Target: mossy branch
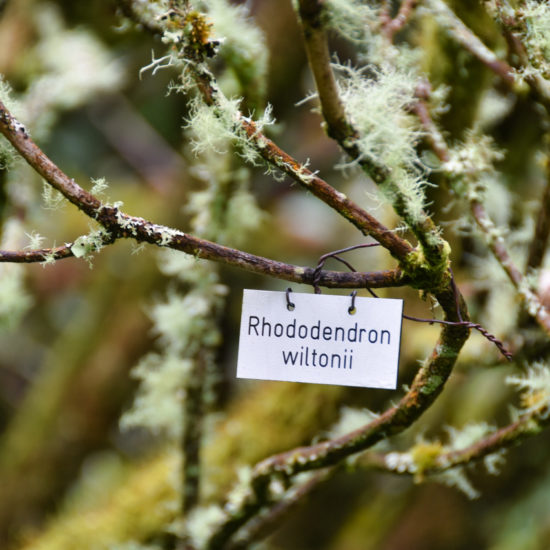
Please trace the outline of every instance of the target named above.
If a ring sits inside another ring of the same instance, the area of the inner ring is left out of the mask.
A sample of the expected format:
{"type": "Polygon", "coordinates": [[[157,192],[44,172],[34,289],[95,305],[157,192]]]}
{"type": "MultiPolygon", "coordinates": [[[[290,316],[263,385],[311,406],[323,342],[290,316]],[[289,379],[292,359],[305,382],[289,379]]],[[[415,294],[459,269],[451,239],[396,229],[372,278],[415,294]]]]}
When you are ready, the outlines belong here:
{"type": "MultiPolygon", "coordinates": [[[[545,406],[537,410],[524,414],[518,419],[463,448],[450,450],[441,444],[438,452],[433,454],[428,462],[424,463],[422,469],[422,474],[427,476],[444,472],[459,467],[474,464],[491,455],[502,452],[509,448],[520,444],[523,440],[539,433],[550,424],[549,408],[545,406]]],[[[412,455],[413,448],[408,452],[383,454],[372,452],[367,452],[360,456],[354,464],[360,467],[376,468],[396,474],[409,475],[416,475],[417,473],[414,462],[408,459],[400,460],[396,455],[403,457],[412,455]]]]}
{"type": "MultiPolygon", "coordinates": [[[[370,155],[363,154],[360,143],[361,134],[354,125],[344,107],[330,61],[325,30],[323,24],[323,4],[317,0],[299,0],[299,9],[307,55],[315,81],[328,135],[336,140],[340,146],[353,161],[358,163],[377,185],[387,187],[392,196],[391,201],[395,210],[405,221],[417,239],[422,249],[422,256],[417,254],[412,262],[412,255],[402,267],[406,271],[412,271],[423,264],[425,272],[431,271],[434,279],[440,278],[439,285],[444,286],[445,273],[448,267],[449,246],[441,236],[440,231],[428,215],[411,204],[412,198],[406,195],[394,180],[404,176],[404,174],[395,174],[395,169],[370,155]]],[[[405,22],[413,8],[415,3],[406,3],[398,20],[405,22]]],[[[396,24],[396,31],[402,23],[396,24]]],[[[393,26],[393,20],[387,25],[393,26]]]]}

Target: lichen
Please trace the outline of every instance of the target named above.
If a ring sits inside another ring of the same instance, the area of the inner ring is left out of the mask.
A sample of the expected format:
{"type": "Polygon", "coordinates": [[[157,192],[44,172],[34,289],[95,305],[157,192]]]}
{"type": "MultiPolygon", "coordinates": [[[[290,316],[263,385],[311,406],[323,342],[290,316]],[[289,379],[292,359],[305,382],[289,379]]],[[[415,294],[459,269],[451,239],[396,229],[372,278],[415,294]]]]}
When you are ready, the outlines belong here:
{"type": "Polygon", "coordinates": [[[543,363],[539,362],[529,367],[523,376],[510,376],[506,378],[507,383],[516,386],[521,392],[521,409],[523,413],[534,413],[539,415],[543,418],[547,418],[550,413],[550,368],[543,363]]]}

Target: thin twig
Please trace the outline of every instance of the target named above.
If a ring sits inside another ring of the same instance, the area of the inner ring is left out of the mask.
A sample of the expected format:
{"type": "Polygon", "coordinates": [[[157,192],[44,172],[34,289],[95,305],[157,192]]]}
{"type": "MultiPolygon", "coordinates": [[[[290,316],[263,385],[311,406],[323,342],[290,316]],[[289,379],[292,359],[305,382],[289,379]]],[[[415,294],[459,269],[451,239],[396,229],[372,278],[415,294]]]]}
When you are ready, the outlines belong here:
{"type": "Polygon", "coordinates": [[[389,251],[391,255],[399,261],[406,261],[408,257],[414,250],[410,243],[400,237],[393,231],[387,228],[374,217],[361,208],[344,194],[336,190],[317,175],[306,168],[282,150],[274,143],[259,132],[254,122],[242,119],[242,125],[248,136],[264,159],[278,168],[332,208],[358,228],[365,236],[369,235],[389,251]]]}
{"type": "MultiPolygon", "coordinates": [[[[420,318],[402,314],[403,318],[411,321],[431,324],[435,324],[462,326],[470,329],[474,329],[481,333],[486,339],[495,345],[503,356],[509,361],[513,360],[513,355],[507,350],[503,343],[481,325],[467,320],[463,320],[460,309],[460,296],[458,288],[455,281],[453,272],[450,268],[451,287],[455,296],[455,303],[456,313],[458,320],[454,321],[420,318]]],[[[338,256],[339,254],[361,248],[378,246],[378,243],[371,243],[352,246],[321,255],[314,273],[313,284],[315,293],[320,293],[321,291],[316,281],[326,260],[330,258],[334,258],[348,267],[353,272],[357,271],[349,262],[338,256]]],[[[371,289],[367,289],[374,298],[379,298],[371,289]]]]}
{"type": "MultiPolygon", "coordinates": [[[[422,470],[424,475],[436,474],[454,468],[479,461],[490,455],[518,444],[525,439],[537,434],[550,423],[550,418],[547,405],[539,409],[525,414],[515,421],[493,432],[467,447],[446,451],[444,447],[439,455],[435,456],[431,465],[422,470]]],[[[357,459],[355,466],[372,467],[398,474],[414,474],[415,472],[406,467],[392,465],[392,460],[388,460],[389,454],[366,452],[357,459]]]]}
{"type": "MultiPolygon", "coordinates": [[[[479,200],[475,198],[469,198],[470,209],[477,225],[483,233],[489,248],[516,289],[530,315],[534,317],[546,333],[550,334],[550,315],[536,294],[529,288],[524,276],[513,261],[507,249],[505,242],[479,200]]],[[[429,141],[433,146],[434,152],[443,163],[447,162],[450,158],[450,151],[442,135],[433,122],[423,98],[419,100],[415,108],[424,127],[429,141]]],[[[476,326],[471,327],[480,330],[476,326]]]]}
{"type": "MultiPolygon", "coordinates": [[[[510,89],[516,90],[520,77],[524,79],[539,102],[543,104],[548,111],[550,111],[550,83],[538,73],[529,71],[523,75],[519,75],[513,67],[505,61],[498,58],[495,53],[486,46],[461,20],[442,0],[425,0],[433,14],[437,16],[442,24],[454,39],[495,74],[499,76],[510,89]]],[[[529,67],[530,61],[522,41],[509,32],[505,33],[505,37],[520,61],[518,69],[529,67]]],[[[524,27],[524,32],[528,31],[524,27]]]]}
{"type": "Polygon", "coordinates": [[[42,262],[50,260],[58,260],[75,256],[71,250],[72,244],[66,244],[58,247],[30,250],[12,251],[0,250],[0,262],[21,263],[31,263],[42,262]]]}
{"type": "Polygon", "coordinates": [[[441,162],[445,163],[450,159],[450,155],[447,142],[432,118],[428,108],[427,101],[431,93],[431,87],[429,81],[424,81],[417,87],[416,92],[417,101],[411,106],[411,110],[416,114],[425,132],[425,137],[434,152],[441,162]]]}
{"type": "Polygon", "coordinates": [[[367,248],[379,246],[379,243],[368,243],[364,244],[354,245],[325,254],[320,257],[313,276],[312,284],[316,293],[320,293],[320,289],[318,284],[325,262],[332,257],[336,259],[348,267],[353,273],[357,271],[345,260],[339,257],[338,254],[362,248],[367,248]]]}
{"type": "Polygon", "coordinates": [[[298,487],[290,490],[288,494],[281,500],[277,502],[266,512],[265,511],[256,518],[249,522],[249,524],[239,532],[237,539],[233,543],[229,543],[228,550],[245,550],[249,548],[252,543],[259,541],[263,539],[274,531],[282,522],[286,518],[295,511],[297,507],[303,504],[304,499],[309,495],[322,483],[331,477],[338,468],[329,468],[315,473],[310,479],[298,487]]]}
{"type": "Polygon", "coordinates": [[[442,0],[426,0],[426,3],[429,8],[431,13],[437,17],[439,22],[443,25],[454,39],[475,57],[501,78],[505,83],[511,87],[515,85],[516,79],[514,73],[514,69],[507,63],[497,57],[495,53],[486,46],[462,21],[442,0]]]}
{"type": "MultiPolygon", "coordinates": [[[[353,224],[365,235],[370,235],[389,251],[392,256],[402,262],[407,261],[409,254],[414,250],[410,243],[401,238],[356,204],[308,169],[285,152],[263,134],[252,120],[242,116],[236,122],[245,133],[258,154],[266,161],[290,177],[336,211],[353,224]]],[[[186,67],[192,76],[205,104],[211,107],[218,106],[222,93],[219,89],[214,77],[205,64],[188,59],[186,67]]],[[[142,25],[154,34],[162,34],[162,30],[157,21],[146,20],[130,0],[118,0],[123,12],[131,19],[142,25]]],[[[328,110],[335,113],[335,120],[340,119],[340,110],[336,104],[328,110]]],[[[378,181],[383,181],[388,176],[386,170],[376,176],[378,181]]],[[[327,98],[333,93],[328,91],[327,98]]],[[[326,82],[331,85],[329,77],[326,82]]],[[[326,66],[322,69],[326,74],[326,66]]],[[[373,167],[372,174],[377,171],[373,167]]]]}
{"type": "Polygon", "coordinates": [[[382,30],[390,42],[393,41],[394,35],[403,29],[412,15],[418,3],[418,0],[403,0],[403,1],[395,18],[387,17],[383,19],[382,30]]]}
{"type": "MultiPolygon", "coordinates": [[[[263,134],[251,119],[242,116],[235,122],[246,135],[260,156],[266,161],[287,175],[332,208],[358,228],[365,236],[370,235],[389,251],[392,256],[402,262],[406,262],[409,256],[414,250],[409,242],[401,238],[360,207],[313,172],[297,161],[263,134]]],[[[213,75],[204,63],[200,63],[187,59],[186,68],[192,76],[205,104],[211,107],[217,107],[221,102],[222,94],[213,75]]],[[[117,0],[126,15],[155,34],[162,34],[162,30],[157,21],[146,20],[137,10],[132,2],[127,0],[117,0]]],[[[383,181],[388,175],[387,170],[379,175],[378,180],[383,181]]],[[[336,106],[334,112],[339,112],[336,106]]]]}
{"type": "Polygon", "coordinates": [[[526,280],[511,258],[506,247],[504,240],[489,217],[483,205],[477,200],[474,199],[470,201],[470,205],[473,216],[478,226],[485,236],[488,246],[522,299],[529,314],[534,317],[547,334],[550,334],[550,315],[536,294],[530,289],[526,280]]]}

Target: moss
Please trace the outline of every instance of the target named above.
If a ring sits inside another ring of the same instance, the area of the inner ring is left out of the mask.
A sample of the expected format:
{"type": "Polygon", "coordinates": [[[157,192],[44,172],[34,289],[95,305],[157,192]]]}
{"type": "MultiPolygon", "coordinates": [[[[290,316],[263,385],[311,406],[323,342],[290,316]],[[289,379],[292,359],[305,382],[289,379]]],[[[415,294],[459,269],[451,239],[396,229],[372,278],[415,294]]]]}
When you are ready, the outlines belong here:
{"type": "Polygon", "coordinates": [[[436,348],[436,351],[439,357],[444,358],[454,358],[458,355],[458,351],[454,348],[453,347],[442,344],[438,344],[436,348]]]}
{"type": "Polygon", "coordinates": [[[71,550],[75,548],[82,550],[109,550],[114,544],[140,540],[147,540],[158,534],[160,526],[169,524],[176,514],[176,508],[168,504],[177,502],[177,493],[173,479],[178,467],[178,461],[175,455],[163,454],[132,469],[128,475],[123,486],[113,491],[106,491],[104,501],[92,509],[86,511],[74,510],[66,514],[39,538],[30,540],[21,546],[21,550],[29,549],[38,550],[71,550]]]}
{"type": "Polygon", "coordinates": [[[445,450],[441,442],[436,441],[434,442],[421,442],[416,444],[411,450],[411,456],[415,466],[415,478],[421,480],[425,471],[433,467],[437,458],[445,450]]]}
{"type": "Polygon", "coordinates": [[[257,386],[256,390],[235,402],[227,420],[219,426],[217,432],[226,435],[205,450],[205,458],[208,465],[206,477],[212,481],[211,492],[217,493],[221,488],[230,486],[234,477],[234,468],[240,464],[251,464],[273,453],[309,443],[314,435],[338,419],[340,411],[340,399],[347,393],[345,388],[334,386],[322,386],[287,383],[265,383],[257,386]]]}
{"type": "Polygon", "coordinates": [[[422,249],[417,248],[407,255],[405,259],[400,262],[400,265],[405,274],[411,278],[411,287],[436,293],[446,287],[448,283],[448,277],[450,247],[446,241],[442,240],[443,248],[435,264],[428,262],[422,249]]]}
{"type": "Polygon", "coordinates": [[[441,386],[443,382],[443,378],[438,375],[431,375],[421,387],[420,392],[425,395],[429,395],[438,390],[441,386]]]}
{"type": "MultiPolygon", "coordinates": [[[[252,464],[273,453],[310,442],[313,436],[338,418],[342,399],[350,389],[334,386],[323,386],[282,383],[262,383],[250,388],[244,396],[236,400],[225,421],[220,423],[204,449],[205,477],[210,484],[205,489],[209,497],[218,498],[234,483],[236,470],[243,464],[252,464]]],[[[105,488],[105,501],[85,513],[75,508],[53,520],[41,535],[22,545],[21,550],[108,550],[112,544],[133,540],[146,540],[162,531],[176,517],[178,510],[174,506],[178,484],[176,475],[179,461],[175,453],[162,453],[142,464],[130,466],[128,476],[120,480],[120,486],[105,488]]]]}

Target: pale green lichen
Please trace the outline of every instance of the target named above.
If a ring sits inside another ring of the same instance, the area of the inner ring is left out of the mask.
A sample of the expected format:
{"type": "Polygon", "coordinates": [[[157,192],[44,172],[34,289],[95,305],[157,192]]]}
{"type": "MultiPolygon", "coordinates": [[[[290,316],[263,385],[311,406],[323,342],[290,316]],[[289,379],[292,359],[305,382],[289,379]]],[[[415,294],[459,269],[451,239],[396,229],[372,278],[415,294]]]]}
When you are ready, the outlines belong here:
{"type": "Polygon", "coordinates": [[[187,522],[187,532],[190,537],[193,544],[199,550],[204,549],[209,539],[215,530],[223,521],[227,519],[227,514],[219,506],[211,505],[212,506],[197,508],[193,510],[187,522]]]}
{"type": "Polygon", "coordinates": [[[504,158],[504,153],[496,147],[493,139],[476,129],[472,129],[465,133],[465,139],[451,148],[449,152],[449,159],[441,165],[441,169],[450,181],[456,193],[471,200],[484,200],[486,187],[486,181],[494,176],[495,172],[494,164],[504,158]]]}
{"type": "Polygon", "coordinates": [[[547,418],[550,413],[550,368],[544,364],[539,362],[529,367],[523,376],[510,376],[506,378],[507,383],[514,385],[521,391],[521,413],[535,414],[539,415],[543,418],[547,418]]]}
{"type": "Polygon", "coordinates": [[[380,182],[383,195],[393,204],[400,204],[399,210],[403,210],[408,222],[416,223],[425,218],[424,210],[424,188],[426,181],[424,177],[426,170],[417,154],[416,147],[422,135],[418,121],[411,115],[409,107],[414,101],[415,91],[418,81],[415,75],[387,65],[380,67],[368,66],[360,70],[338,64],[336,68],[339,75],[338,82],[342,101],[349,120],[360,136],[354,142],[361,154],[351,164],[366,161],[385,168],[388,174],[387,180],[380,182]]]}
{"type": "Polygon", "coordinates": [[[76,258],[83,258],[87,260],[90,266],[92,266],[91,261],[93,254],[101,250],[109,236],[107,231],[103,229],[98,229],[77,238],[71,246],[71,251],[76,258]]]}
{"type": "Polygon", "coordinates": [[[254,197],[249,190],[250,173],[246,167],[234,168],[230,157],[211,154],[203,155],[201,164],[195,167],[194,174],[202,181],[204,188],[191,194],[185,210],[190,216],[196,232],[200,234],[205,238],[212,239],[229,246],[240,246],[257,231],[266,216],[259,208],[254,197]]]}
{"type": "Polygon", "coordinates": [[[252,467],[247,466],[242,466],[237,469],[237,480],[227,495],[225,504],[224,505],[224,510],[231,515],[241,509],[244,503],[251,493],[251,482],[253,475],[252,467]]]}
{"type": "MultiPolygon", "coordinates": [[[[234,74],[239,86],[235,93],[244,94],[248,96],[254,96],[254,103],[258,104],[262,101],[266,91],[266,80],[268,61],[268,51],[263,34],[259,27],[253,24],[249,18],[249,9],[247,5],[235,5],[225,0],[209,0],[196,3],[199,7],[206,10],[209,19],[213,24],[213,35],[221,41],[219,53],[224,59],[229,70],[234,74]]],[[[225,77],[221,81],[228,81],[225,77]]],[[[231,93],[231,89],[225,91],[231,93]]]]}
{"type": "Polygon", "coordinates": [[[460,429],[450,426],[446,428],[449,438],[449,446],[454,450],[458,450],[463,449],[472,445],[496,430],[494,427],[484,422],[480,422],[478,423],[471,423],[467,424],[460,429]]]}
{"type": "Polygon", "coordinates": [[[33,130],[33,134],[41,138],[47,137],[60,111],[77,108],[102,93],[111,93],[120,88],[124,81],[124,69],[122,65],[94,35],[84,28],[68,29],[57,6],[51,3],[40,3],[31,13],[38,35],[38,43],[33,52],[41,75],[34,79],[21,99],[27,111],[27,121],[33,130]]]}
{"type": "MultiPolygon", "coordinates": [[[[240,120],[243,116],[240,111],[241,99],[228,99],[219,93],[217,105],[213,106],[206,106],[198,97],[191,101],[190,108],[190,114],[184,125],[185,129],[189,130],[191,135],[191,144],[193,152],[198,155],[213,151],[221,155],[229,153],[234,146],[240,154],[247,162],[254,164],[263,163],[255,145],[255,137],[249,137],[240,124],[240,120]]],[[[272,116],[272,107],[268,105],[259,119],[255,121],[257,133],[261,133],[266,126],[274,123],[272,116]]]]}
{"type": "Polygon", "coordinates": [[[529,52],[531,58],[535,58],[536,62],[546,66],[541,68],[547,78],[550,68],[550,5],[546,2],[541,2],[534,0],[527,0],[520,10],[520,12],[525,21],[527,29],[525,37],[525,44],[529,52]]]}
{"type": "Polygon", "coordinates": [[[483,463],[487,471],[490,475],[500,475],[501,467],[505,462],[506,449],[502,449],[498,451],[490,454],[484,457],[483,463]]]}
{"type": "Polygon", "coordinates": [[[366,43],[371,42],[379,25],[380,17],[380,9],[359,0],[329,0],[323,3],[323,13],[328,27],[337,32],[346,39],[359,43],[366,43]]]}
{"type": "Polygon", "coordinates": [[[93,185],[91,189],[91,193],[94,195],[99,196],[104,195],[105,191],[107,190],[109,186],[105,178],[101,177],[96,179],[92,178],[92,181],[91,179],[93,185]]]}
{"type": "Polygon", "coordinates": [[[42,198],[43,200],[43,207],[48,210],[57,210],[66,204],[66,199],[58,190],[54,189],[51,185],[44,181],[43,182],[42,198]]]}
{"type": "Polygon", "coordinates": [[[35,231],[31,231],[31,233],[25,233],[29,240],[29,244],[23,248],[29,250],[40,249],[45,239],[46,238],[35,231]]]}
{"type": "Polygon", "coordinates": [[[443,484],[457,489],[466,495],[469,499],[473,500],[479,498],[480,492],[476,490],[467,476],[464,467],[454,467],[437,474],[430,475],[430,480],[436,481],[443,484]]]}
{"type": "Polygon", "coordinates": [[[192,354],[199,350],[201,345],[216,346],[220,341],[219,331],[213,326],[209,317],[212,313],[212,301],[206,293],[201,289],[182,295],[173,291],[169,292],[168,299],[155,305],[151,310],[150,315],[154,323],[154,331],[158,336],[161,343],[165,348],[175,353],[179,353],[184,351],[188,354],[192,354]]]}
{"type": "Polygon", "coordinates": [[[120,423],[122,429],[127,429],[135,427],[144,427],[148,429],[154,434],[161,434],[173,441],[177,441],[181,434],[181,423],[183,391],[183,386],[185,375],[191,368],[191,361],[174,354],[157,355],[153,353],[144,357],[132,371],[132,376],[140,381],[140,387],[132,406],[122,417],[120,423]],[[173,397],[179,395],[179,399],[173,397]]]}
{"type": "Polygon", "coordinates": [[[222,99],[217,107],[210,107],[203,103],[199,98],[195,98],[190,105],[190,114],[185,123],[184,128],[189,129],[192,135],[191,142],[193,152],[197,155],[203,154],[208,151],[213,151],[219,154],[225,154],[229,152],[229,148],[235,137],[235,124],[240,115],[239,110],[240,100],[236,99],[230,100],[222,99]]]}
{"type": "MultiPolygon", "coordinates": [[[[416,482],[435,481],[458,489],[471,499],[479,498],[480,494],[472,485],[466,474],[465,466],[453,466],[447,462],[446,456],[450,453],[459,452],[475,444],[495,431],[494,427],[483,422],[468,424],[461,428],[447,427],[449,442],[445,444],[438,440],[430,441],[420,437],[410,451],[405,453],[392,452],[386,455],[385,462],[388,468],[399,473],[408,473],[413,474],[416,482]]],[[[501,450],[484,457],[484,464],[491,475],[498,475],[498,469],[504,459],[505,450],[501,450]]]]}

